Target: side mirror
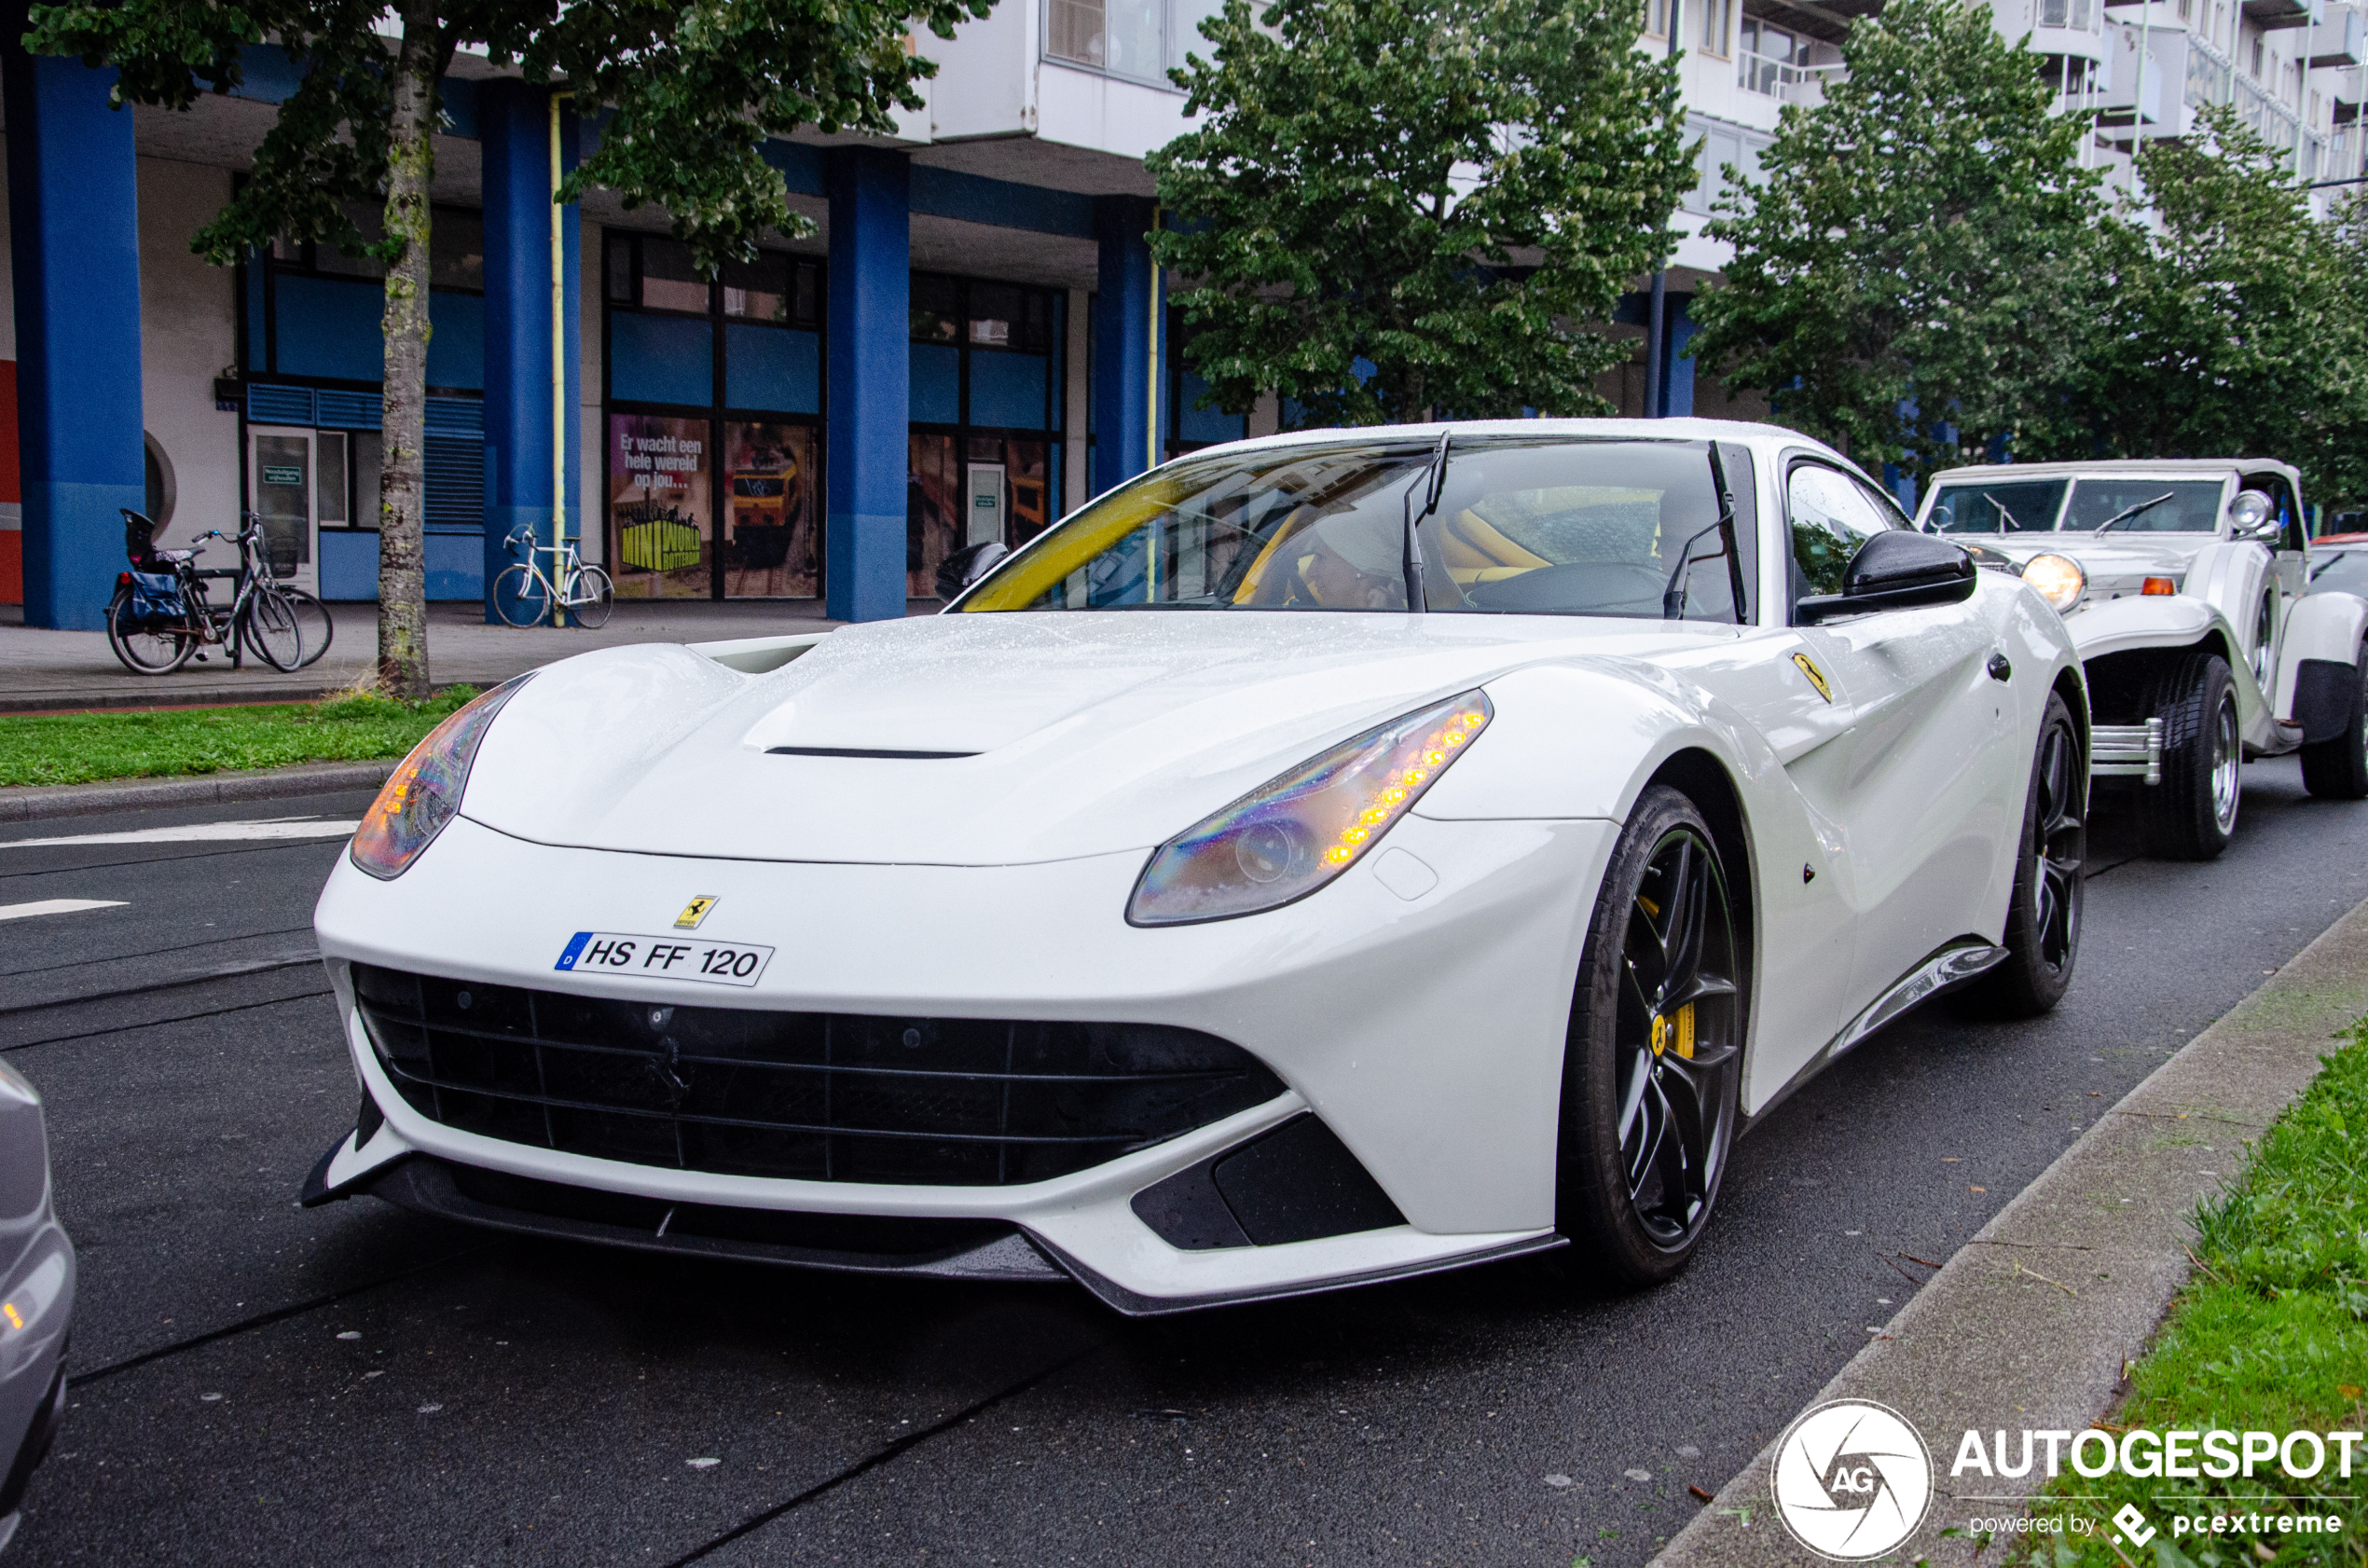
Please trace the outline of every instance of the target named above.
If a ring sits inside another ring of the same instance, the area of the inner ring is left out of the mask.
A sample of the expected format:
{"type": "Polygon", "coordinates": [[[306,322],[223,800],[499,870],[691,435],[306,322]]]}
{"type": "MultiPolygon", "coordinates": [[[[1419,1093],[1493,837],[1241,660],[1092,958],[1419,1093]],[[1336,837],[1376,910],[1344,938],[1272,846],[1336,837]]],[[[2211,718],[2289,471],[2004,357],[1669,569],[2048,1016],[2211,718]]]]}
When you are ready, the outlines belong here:
{"type": "Polygon", "coordinates": [[[949,602],[984,575],[1009,553],[1000,542],[989,541],[952,552],[942,560],[935,573],[936,595],[941,601],[949,602]]]}
{"type": "Polygon", "coordinates": [[[2230,503],[2231,538],[2237,541],[2274,543],[2283,531],[2270,498],[2259,490],[2248,490],[2239,493],[2230,503]]]}
{"type": "Polygon", "coordinates": [[[1975,594],[1977,569],[1970,554],[1959,544],[1934,535],[1886,530],[1870,536],[1855,550],[1845,569],[1842,594],[1804,598],[1797,605],[1796,619],[1800,624],[1811,624],[1838,615],[1962,602],[1975,594]]]}

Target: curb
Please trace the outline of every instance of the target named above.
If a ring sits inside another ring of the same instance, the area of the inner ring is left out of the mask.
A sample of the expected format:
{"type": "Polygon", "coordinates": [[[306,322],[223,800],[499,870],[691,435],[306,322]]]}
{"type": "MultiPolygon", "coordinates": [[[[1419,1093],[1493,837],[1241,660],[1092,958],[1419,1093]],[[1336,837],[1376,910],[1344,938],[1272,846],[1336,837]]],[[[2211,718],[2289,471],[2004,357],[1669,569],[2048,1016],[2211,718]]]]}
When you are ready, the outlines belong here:
{"type": "MultiPolygon", "coordinates": [[[[2082,1429],[2106,1415],[2121,1394],[2124,1367],[2145,1348],[2192,1267],[2193,1211],[2251,1158],[2246,1148],[2315,1078],[2332,1037],[2368,1011],[2368,902],[2362,902],[2138,1085],[1974,1236],[1805,1409],[1841,1397],[1873,1400],[1902,1413],[1923,1436],[1935,1467],[1933,1502],[1919,1531],[1882,1561],[1970,1564],[1977,1548],[1965,1536],[1941,1537],[1975,1517],[2012,1517],[2044,1479],[1948,1476],[1961,1435],[1968,1429],[2082,1429]]],[[[1770,1483],[1776,1443],[1769,1443],[1653,1559],[1654,1568],[1773,1568],[1824,1563],[1788,1535],[1772,1509],[1770,1483]]]]}
{"type": "Polygon", "coordinates": [[[400,757],[362,763],[303,764],[283,768],[223,773],[179,779],[137,780],[70,786],[0,788],[0,824],[38,820],[111,811],[259,800],[377,789],[398,765],[400,757]]]}

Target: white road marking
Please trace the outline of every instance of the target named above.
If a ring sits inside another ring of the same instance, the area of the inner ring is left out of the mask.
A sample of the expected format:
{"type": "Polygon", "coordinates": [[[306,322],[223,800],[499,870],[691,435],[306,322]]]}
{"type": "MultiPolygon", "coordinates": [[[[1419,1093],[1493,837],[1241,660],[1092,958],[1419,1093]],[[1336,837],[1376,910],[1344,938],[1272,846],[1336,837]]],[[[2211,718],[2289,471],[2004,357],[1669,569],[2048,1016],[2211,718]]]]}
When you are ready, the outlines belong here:
{"type": "Polygon", "coordinates": [[[126,901],[108,901],[79,899],[54,899],[0,906],[0,920],[5,920],[95,909],[124,906],[126,901]]]}
{"type": "Polygon", "coordinates": [[[25,839],[0,843],[0,848],[121,844],[154,844],[188,842],[296,840],[350,836],[359,826],[359,820],[296,819],[276,819],[204,823],[104,833],[25,839]]]}

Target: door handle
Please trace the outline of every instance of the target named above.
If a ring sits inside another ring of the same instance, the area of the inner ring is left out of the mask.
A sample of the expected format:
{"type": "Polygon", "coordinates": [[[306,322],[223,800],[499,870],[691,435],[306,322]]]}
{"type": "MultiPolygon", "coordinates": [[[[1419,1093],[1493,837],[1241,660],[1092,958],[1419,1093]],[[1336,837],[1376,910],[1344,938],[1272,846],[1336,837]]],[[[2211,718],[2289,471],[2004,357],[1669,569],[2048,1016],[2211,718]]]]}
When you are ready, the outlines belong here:
{"type": "Polygon", "coordinates": [[[2010,681],[2013,670],[2010,660],[2001,652],[1993,652],[1988,659],[1986,668],[1990,678],[2001,682],[2010,681]]]}

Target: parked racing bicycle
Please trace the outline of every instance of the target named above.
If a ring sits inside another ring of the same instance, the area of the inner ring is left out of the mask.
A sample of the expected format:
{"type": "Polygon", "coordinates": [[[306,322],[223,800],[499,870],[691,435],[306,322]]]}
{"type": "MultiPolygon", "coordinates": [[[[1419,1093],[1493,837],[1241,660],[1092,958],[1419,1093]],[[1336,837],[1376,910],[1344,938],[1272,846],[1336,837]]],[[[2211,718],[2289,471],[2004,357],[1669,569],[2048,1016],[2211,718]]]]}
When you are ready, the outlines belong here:
{"type": "Polygon", "coordinates": [[[571,540],[555,546],[538,546],[531,528],[522,525],[504,541],[514,554],[524,553],[526,560],[507,567],[495,581],[495,605],[504,622],[524,628],[549,620],[554,600],[587,629],[604,626],[613,607],[613,586],[606,571],[599,566],[583,563],[575,542],[571,540]],[[533,558],[540,554],[555,557],[552,574],[547,575],[533,558]]]}
{"type": "Polygon", "coordinates": [[[209,530],[192,549],[158,550],[154,547],[155,524],[144,516],[125,507],[126,548],[131,570],[120,574],[105,618],[109,643],[120,662],[137,674],[165,674],[182,667],[206,645],[224,645],[235,669],[250,650],[277,671],[293,671],[305,662],[300,611],[288,591],[277,583],[262,557],[260,520],[247,513],[236,536],[209,530]],[[194,564],[208,540],[222,540],[237,546],[241,561],[236,568],[200,568],[194,564]],[[234,585],[228,603],[215,603],[210,597],[209,584],[223,579],[234,585]]]}

